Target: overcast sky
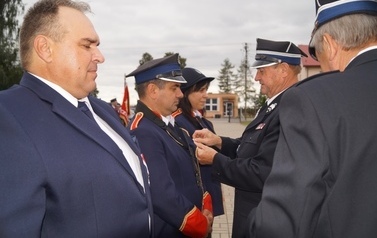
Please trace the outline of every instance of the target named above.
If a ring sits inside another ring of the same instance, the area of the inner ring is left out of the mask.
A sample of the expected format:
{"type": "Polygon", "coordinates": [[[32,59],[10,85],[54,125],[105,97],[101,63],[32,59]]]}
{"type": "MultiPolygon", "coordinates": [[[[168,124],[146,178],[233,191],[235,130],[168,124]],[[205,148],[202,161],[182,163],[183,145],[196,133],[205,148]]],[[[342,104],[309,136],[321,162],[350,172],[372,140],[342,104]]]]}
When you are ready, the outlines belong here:
{"type": "MultiPolygon", "coordinates": [[[[101,41],[100,49],[105,57],[105,63],[99,65],[98,76],[96,80],[100,98],[106,101],[115,98],[121,103],[123,96],[123,89],[124,75],[134,70],[138,65],[143,53],[148,52],[155,58],[163,57],[165,52],[175,52],[186,58],[186,66],[197,68],[208,76],[218,77],[224,59],[229,58],[230,62],[238,68],[244,56],[243,46],[247,42],[249,46],[249,60],[253,63],[256,46],[256,38],[263,38],[271,40],[291,41],[296,44],[308,44],[315,17],[315,4],[313,0],[237,0],[231,1],[223,0],[88,0],[93,12],[88,15],[92,21],[101,41]]],[[[137,95],[134,89],[134,78],[130,76],[127,80],[131,97],[131,104],[136,104],[137,95]]],[[[218,92],[217,82],[213,81],[209,91],[218,92]]],[[[27,9],[37,0],[24,0],[27,9]]],[[[258,87],[257,81],[254,86],[258,87]]]]}

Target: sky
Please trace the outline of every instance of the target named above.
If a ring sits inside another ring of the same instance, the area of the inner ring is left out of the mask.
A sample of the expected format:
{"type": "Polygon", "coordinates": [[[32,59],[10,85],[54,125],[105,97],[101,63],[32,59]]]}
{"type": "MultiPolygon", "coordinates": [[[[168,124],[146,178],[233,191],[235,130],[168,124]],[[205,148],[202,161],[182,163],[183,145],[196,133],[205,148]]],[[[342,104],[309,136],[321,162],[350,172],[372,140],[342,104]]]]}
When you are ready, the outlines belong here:
{"type": "MultiPolygon", "coordinates": [[[[166,52],[178,53],[187,60],[185,66],[197,68],[207,76],[218,77],[221,66],[227,57],[235,67],[235,73],[245,55],[244,46],[246,42],[249,47],[248,62],[253,62],[255,54],[256,38],[261,38],[278,41],[291,41],[297,45],[302,44],[308,44],[315,19],[315,2],[311,0],[236,0],[232,1],[222,0],[87,0],[91,7],[93,13],[88,14],[101,40],[100,49],[105,58],[105,62],[98,67],[97,88],[99,92],[98,97],[109,102],[112,98],[116,98],[118,102],[122,102],[124,89],[124,76],[137,68],[144,52],[148,52],[156,59],[164,56],[166,52]]],[[[129,76],[126,80],[129,88],[131,105],[135,105],[138,98],[134,86],[134,78],[129,76]]],[[[213,80],[208,91],[214,93],[218,92],[217,80],[213,80]]],[[[24,0],[27,9],[37,0],[24,0]]],[[[259,82],[254,82],[254,87],[258,90],[259,82]]]]}

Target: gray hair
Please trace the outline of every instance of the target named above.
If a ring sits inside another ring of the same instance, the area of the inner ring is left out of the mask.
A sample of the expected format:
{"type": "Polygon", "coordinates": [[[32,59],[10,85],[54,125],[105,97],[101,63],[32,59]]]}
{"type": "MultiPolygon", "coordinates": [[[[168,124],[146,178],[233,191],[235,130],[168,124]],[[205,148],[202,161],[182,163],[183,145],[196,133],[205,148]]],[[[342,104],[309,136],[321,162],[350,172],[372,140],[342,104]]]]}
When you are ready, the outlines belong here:
{"type": "Polygon", "coordinates": [[[335,41],[342,46],[343,50],[348,50],[360,47],[368,43],[368,42],[377,40],[377,17],[375,16],[363,14],[350,14],[352,15],[347,15],[329,22],[320,27],[315,33],[310,44],[310,47],[315,47],[317,52],[323,52],[323,45],[322,43],[324,34],[327,33],[332,36],[335,41]]]}

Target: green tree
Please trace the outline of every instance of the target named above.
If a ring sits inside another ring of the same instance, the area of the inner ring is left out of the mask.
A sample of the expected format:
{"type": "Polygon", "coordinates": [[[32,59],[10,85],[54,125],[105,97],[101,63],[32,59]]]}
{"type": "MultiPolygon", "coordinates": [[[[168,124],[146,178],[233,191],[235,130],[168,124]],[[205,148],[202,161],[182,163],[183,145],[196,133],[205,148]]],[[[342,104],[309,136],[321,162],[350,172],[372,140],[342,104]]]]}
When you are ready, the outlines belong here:
{"type": "Polygon", "coordinates": [[[247,115],[246,110],[251,107],[253,103],[253,99],[255,96],[255,92],[253,80],[253,76],[250,70],[250,65],[249,65],[247,60],[242,60],[240,65],[237,71],[237,76],[235,81],[234,82],[234,86],[235,90],[234,91],[239,97],[240,101],[242,101],[244,105],[244,109],[243,114],[246,120],[247,115]]]}
{"type": "MultiPolygon", "coordinates": [[[[183,57],[182,58],[179,54],[179,61],[181,69],[184,69],[182,68],[186,67],[186,63],[187,59],[183,57]]],[[[164,57],[169,56],[175,54],[174,52],[166,52],[164,57]]]]}
{"type": "Polygon", "coordinates": [[[18,41],[19,23],[17,17],[24,13],[24,5],[21,0],[2,0],[0,3],[0,13],[1,11],[0,20],[0,90],[6,89],[10,87],[14,84],[18,83],[22,75],[22,70],[18,56],[18,41]]]}
{"type": "Polygon", "coordinates": [[[267,97],[264,95],[260,93],[259,94],[254,96],[253,99],[254,105],[255,107],[253,108],[257,110],[262,107],[265,102],[267,101],[267,97]]]}
{"type": "Polygon", "coordinates": [[[99,91],[96,86],[95,90],[94,90],[89,94],[92,96],[96,98],[98,98],[99,91]]]}
{"type": "Polygon", "coordinates": [[[139,61],[139,65],[143,65],[145,62],[153,60],[153,59],[152,55],[147,52],[146,52],[142,55],[142,59],[140,60],[139,61]]]}
{"type": "Polygon", "coordinates": [[[234,91],[234,82],[236,81],[237,77],[233,72],[233,70],[235,66],[231,64],[230,60],[227,57],[221,65],[222,66],[221,70],[219,72],[218,81],[219,91],[223,93],[233,93],[234,91]]]}

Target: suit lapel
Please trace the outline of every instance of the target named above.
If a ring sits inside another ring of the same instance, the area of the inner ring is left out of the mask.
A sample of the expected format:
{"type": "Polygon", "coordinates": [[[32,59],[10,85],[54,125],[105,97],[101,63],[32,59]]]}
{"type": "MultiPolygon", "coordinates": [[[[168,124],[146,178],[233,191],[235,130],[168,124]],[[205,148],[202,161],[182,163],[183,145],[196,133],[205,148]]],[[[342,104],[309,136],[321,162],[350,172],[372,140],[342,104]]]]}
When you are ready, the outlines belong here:
{"type": "Polygon", "coordinates": [[[283,93],[282,93],[274,99],[269,105],[269,106],[262,107],[257,116],[246,128],[245,131],[252,129],[256,129],[255,128],[262,123],[264,123],[265,119],[271,114],[276,107],[278,107],[281,97],[283,93]]]}
{"type": "MultiPolygon", "coordinates": [[[[124,157],[123,153],[112,139],[104,132],[100,128],[97,124],[91,122],[85,114],[79,110],[62,96],[54,90],[28,73],[25,73],[20,83],[20,85],[28,88],[34,92],[43,100],[51,104],[52,110],[54,113],[69,123],[80,132],[85,135],[94,142],[107,151],[120,163],[133,178],[137,181],[135,175],[124,157]]],[[[91,102],[92,106],[96,113],[114,129],[118,133],[122,136],[139,157],[140,153],[133,142],[130,136],[125,136],[126,132],[121,130],[114,125],[116,120],[109,115],[108,113],[95,103],[91,102]]],[[[120,121],[118,125],[121,125],[120,121]]],[[[124,127],[123,130],[127,130],[124,127]]]]}
{"type": "Polygon", "coordinates": [[[246,127],[245,131],[255,127],[260,124],[263,120],[266,114],[267,106],[262,106],[258,113],[257,117],[253,119],[253,121],[249,123],[250,124],[246,127]]]}
{"type": "MultiPolygon", "coordinates": [[[[90,100],[93,109],[95,113],[109,125],[116,133],[122,137],[133,151],[138,157],[139,159],[139,163],[141,167],[146,166],[143,162],[144,162],[143,158],[141,157],[141,153],[136,143],[128,132],[128,129],[121,124],[117,119],[113,117],[102,107],[92,100],[90,100]]],[[[132,170],[124,157],[122,152],[121,156],[117,156],[115,157],[133,176],[136,182],[136,178],[133,173],[132,170]]],[[[146,172],[142,168],[144,182],[146,186],[146,184],[148,177],[146,176],[146,172]]],[[[116,144],[113,141],[113,144],[115,144],[116,148],[120,150],[116,144]]]]}
{"type": "Polygon", "coordinates": [[[101,107],[96,103],[91,101],[90,99],[94,112],[99,116],[116,132],[125,140],[136,155],[140,155],[141,153],[139,148],[134,140],[131,136],[129,132],[129,129],[125,127],[117,120],[113,117],[101,107]]]}
{"type": "MultiPolygon", "coordinates": [[[[53,103],[53,111],[61,116],[74,126],[80,131],[87,136],[96,143],[111,154],[126,170],[136,181],[136,178],[131,168],[125,158],[123,153],[113,140],[95,123],[89,123],[90,121],[86,118],[81,116],[86,116],[79,110],[73,107],[73,111],[68,109],[70,108],[62,107],[60,103],[53,103]]],[[[101,117],[106,123],[111,124],[111,117],[103,113],[99,113],[98,107],[95,111],[97,115],[101,117]]],[[[128,140],[127,143],[132,144],[128,140]]],[[[115,131],[119,133],[119,131],[115,131]]],[[[138,155],[140,154],[136,153],[138,155]]]]}

